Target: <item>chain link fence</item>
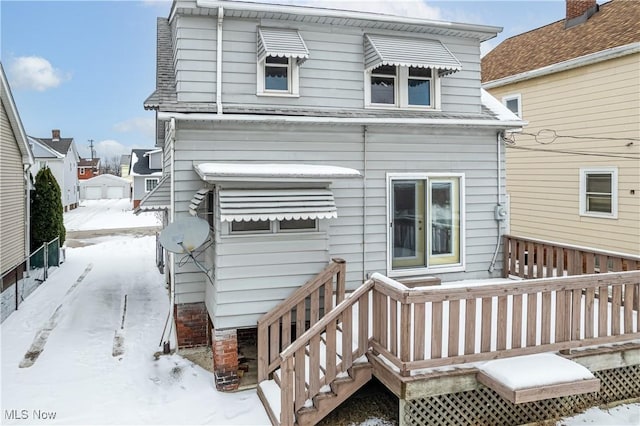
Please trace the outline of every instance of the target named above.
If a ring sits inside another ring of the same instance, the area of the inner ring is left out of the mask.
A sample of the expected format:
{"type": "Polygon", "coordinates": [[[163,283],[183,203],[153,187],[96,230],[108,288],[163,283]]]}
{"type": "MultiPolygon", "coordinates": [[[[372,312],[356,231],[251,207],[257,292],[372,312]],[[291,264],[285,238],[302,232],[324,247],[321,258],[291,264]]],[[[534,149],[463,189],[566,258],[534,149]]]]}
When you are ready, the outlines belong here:
{"type": "Polygon", "coordinates": [[[31,254],[28,262],[26,261],[2,277],[2,287],[0,317],[0,322],[3,322],[12,312],[16,311],[21,303],[48,278],[49,274],[63,262],[63,251],[60,246],[59,241],[59,237],[47,243],[45,243],[31,254]]]}

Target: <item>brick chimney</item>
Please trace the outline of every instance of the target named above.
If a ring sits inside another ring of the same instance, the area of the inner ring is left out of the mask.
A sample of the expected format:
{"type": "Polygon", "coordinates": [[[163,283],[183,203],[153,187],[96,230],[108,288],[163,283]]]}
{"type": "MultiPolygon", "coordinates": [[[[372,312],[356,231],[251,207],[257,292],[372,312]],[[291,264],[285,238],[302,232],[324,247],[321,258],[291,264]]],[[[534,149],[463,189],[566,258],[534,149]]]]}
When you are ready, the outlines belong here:
{"type": "Polygon", "coordinates": [[[58,129],[53,129],[52,132],[52,141],[59,141],[60,139],[60,130],[58,129]]]}
{"type": "Polygon", "coordinates": [[[584,22],[588,20],[599,8],[596,0],[566,0],[566,9],[565,28],[569,28],[584,22]]]}

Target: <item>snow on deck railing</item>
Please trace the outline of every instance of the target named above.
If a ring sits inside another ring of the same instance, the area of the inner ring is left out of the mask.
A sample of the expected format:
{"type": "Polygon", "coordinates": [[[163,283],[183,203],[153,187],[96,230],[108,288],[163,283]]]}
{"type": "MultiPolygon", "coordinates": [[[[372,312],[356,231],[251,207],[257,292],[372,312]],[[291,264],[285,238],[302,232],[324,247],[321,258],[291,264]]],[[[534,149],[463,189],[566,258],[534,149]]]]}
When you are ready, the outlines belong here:
{"type": "Polygon", "coordinates": [[[371,348],[398,368],[401,375],[411,375],[414,370],[464,363],[601,344],[623,342],[640,338],[640,297],[640,271],[625,272],[527,280],[480,286],[438,286],[410,289],[388,284],[388,278],[375,281],[371,314],[373,318],[371,348]]]}
{"type": "Polygon", "coordinates": [[[640,269],[640,256],[614,252],[548,241],[509,235],[504,235],[504,277],[513,276],[524,278],[541,278],[557,276],[576,275],[637,270],[640,269]]]}

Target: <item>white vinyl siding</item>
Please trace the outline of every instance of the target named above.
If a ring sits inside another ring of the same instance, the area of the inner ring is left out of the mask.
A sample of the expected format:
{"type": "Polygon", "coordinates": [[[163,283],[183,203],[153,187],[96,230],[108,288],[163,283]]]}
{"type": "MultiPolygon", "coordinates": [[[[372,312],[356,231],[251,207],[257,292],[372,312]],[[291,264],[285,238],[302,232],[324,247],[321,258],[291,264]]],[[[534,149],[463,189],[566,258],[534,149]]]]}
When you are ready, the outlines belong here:
{"type": "MultiPolygon", "coordinates": [[[[320,231],[271,234],[262,236],[235,236],[244,239],[230,244],[228,238],[217,238],[215,265],[216,287],[208,284],[200,272],[189,265],[176,268],[176,303],[206,302],[210,312],[216,314],[216,321],[231,326],[235,324],[254,325],[259,313],[241,313],[233,310],[233,304],[242,299],[243,310],[252,306],[262,313],[322,269],[332,256],[347,260],[347,287],[353,289],[360,285],[367,274],[375,272],[387,273],[387,204],[386,173],[399,172],[465,174],[465,271],[442,274],[444,280],[489,278],[488,267],[494,251],[497,232],[493,211],[497,202],[496,135],[491,131],[427,129],[419,127],[368,126],[366,149],[363,144],[363,126],[253,125],[216,124],[215,128],[207,123],[178,122],[175,162],[176,189],[175,200],[176,219],[188,214],[188,207],[194,194],[204,184],[192,167],[194,162],[231,162],[254,161],[333,165],[351,168],[364,172],[366,151],[366,177],[334,180],[329,187],[334,194],[338,215],[337,219],[319,220],[320,231]],[[233,285],[224,283],[230,264],[222,258],[235,246],[233,285]],[[264,255],[258,267],[240,268],[241,262],[252,262],[252,254],[264,255]],[[366,234],[363,234],[364,194],[366,181],[366,234]],[[293,262],[298,251],[306,252],[305,257],[293,262]],[[324,247],[316,239],[325,231],[324,247]],[[283,242],[281,246],[271,246],[279,237],[283,242]],[[307,234],[314,244],[299,238],[307,234]],[[322,232],[323,221],[328,228],[322,232]],[[259,238],[272,238],[266,242],[259,238]],[[274,287],[272,295],[268,289],[274,287]]],[[[502,264],[499,260],[494,277],[498,275],[502,264]]]]}
{"type": "MultiPolygon", "coordinates": [[[[259,25],[282,25],[277,22],[244,20],[226,17],[223,25],[222,104],[251,104],[338,108],[363,108],[365,101],[363,32],[359,29],[334,26],[303,25],[298,29],[311,55],[299,69],[299,98],[258,96],[258,72],[256,46],[257,29],[259,25]]],[[[188,102],[215,102],[216,17],[177,16],[173,23],[178,100],[188,102]]],[[[477,113],[481,112],[480,95],[480,67],[479,44],[476,40],[448,37],[439,37],[441,41],[461,63],[463,70],[441,79],[441,109],[446,112],[477,113]]],[[[418,33],[414,37],[425,37],[418,33]]]]}

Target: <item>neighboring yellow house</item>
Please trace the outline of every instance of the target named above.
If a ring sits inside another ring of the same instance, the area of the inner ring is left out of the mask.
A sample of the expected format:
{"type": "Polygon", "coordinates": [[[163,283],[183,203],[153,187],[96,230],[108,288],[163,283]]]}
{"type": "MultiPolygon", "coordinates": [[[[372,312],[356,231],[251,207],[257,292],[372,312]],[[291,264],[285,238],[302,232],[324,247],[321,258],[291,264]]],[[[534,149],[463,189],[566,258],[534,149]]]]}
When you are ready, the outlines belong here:
{"type": "Polygon", "coordinates": [[[598,6],[595,0],[567,0],[567,18],[506,40],[482,59],[482,86],[530,124],[522,132],[507,135],[507,190],[510,196],[510,234],[639,255],[640,251],[640,24],[640,1],[614,0],[598,6]]]}

